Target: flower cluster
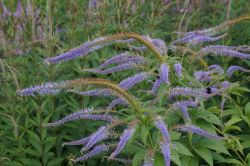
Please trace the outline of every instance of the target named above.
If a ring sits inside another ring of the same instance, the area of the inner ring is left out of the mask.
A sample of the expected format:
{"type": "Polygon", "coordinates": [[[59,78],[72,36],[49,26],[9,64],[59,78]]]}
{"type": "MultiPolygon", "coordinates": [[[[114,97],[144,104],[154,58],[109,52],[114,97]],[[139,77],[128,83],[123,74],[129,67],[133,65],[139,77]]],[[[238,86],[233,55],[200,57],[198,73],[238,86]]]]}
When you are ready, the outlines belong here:
{"type": "MultiPolygon", "coordinates": [[[[136,69],[135,74],[131,75],[117,83],[105,79],[91,78],[46,83],[21,90],[16,93],[22,96],[33,96],[36,94],[56,94],[62,91],[69,92],[84,96],[95,96],[113,98],[105,108],[99,109],[84,109],[78,112],[73,113],[55,122],[44,124],[45,127],[59,126],[72,121],[82,119],[104,121],[105,125],[100,126],[95,132],[79,140],[63,143],[63,146],[68,145],[83,145],[81,151],[84,155],[74,160],[75,162],[84,161],[101,153],[110,153],[108,160],[113,160],[125,163],[131,163],[130,159],[117,158],[122,152],[126,146],[129,146],[129,141],[140,140],[136,131],[144,127],[149,123],[160,131],[156,140],[152,140],[151,133],[147,133],[146,137],[151,141],[155,141],[157,146],[149,146],[145,143],[147,150],[147,154],[145,158],[144,165],[153,165],[153,158],[158,150],[162,153],[166,166],[170,166],[171,162],[171,130],[196,134],[204,137],[208,139],[214,139],[224,141],[223,136],[219,136],[208,132],[196,125],[189,114],[189,108],[197,109],[200,107],[200,103],[209,101],[209,99],[217,95],[225,95],[233,83],[223,79],[231,77],[234,72],[238,70],[248,72],[249,70],[239,66],[232,66],[228,68],[225,75],[223,67],[217,64],[209,65],[206,69],[194,72],[194,77],[190,76],[178,58],[172,58],[167,55],[167,49],[172,47],[166,47],[166,43],[160,39],[147,36],[143,36],[133,33],[120,33],[116,34],[97,38],[86,42],[80,46],[57,56],[45,59],[45,64],[58,63],[70,60],[80,56],[86,56],[97,50],[110,45],[118,43],[122,43],[131,48],[132,52],[124,52],[110,58],[94,69],[85,69],[82,71],[94,72],[98,75],[136,69]],[[168,94],[167,102],[170,103],[171,107],[162,107],[167,114],[172,109],[180,111],[183,120],[174,127],[168,127],[168,123],[164,116],[160,116],[162,112],[151,109],[155,103],[149,106],[147,100],[150,98],[157,98],[159,94],[163,95],[168,94]],[[138,86],[140,88],[143,81],[154,84],[145,86],[147,91],[153,92],[147,94],[145,98],[139,98],[132,89],[138,86]],[[116,110],[121,107],[125,109],[126,115],[132,115],[128,118],[124,117],[125,114],[117,114],[116,110]],[[133,54],[137,52],[149,51],[153,54],[133,54]],[[92,88],[85,91],[80,90],[82,86],[89,86],[92,88]],[[164,91],[169,93],[158,93],[161,85],[164,91]],[[131,45],[138,41],[143,46],[131,45]],[[155,56],[155,62],[149,59],[155,56]]],[[[227,22],[216,27],[208,29],[183,33],[184,37],[175,40],[172,44],[177,48],[186,48],[192,50],[188,52],[195,52],[192,48],[198,44],[216,41],[225,37],[225,35],[217,35],[238,21],[231,22],[227,22]],[[178,45],[187,43],[187,47],[178,45]]],[[[197,53],[207,54],[220,55],[245,59],[250,57],[247,52],[248,48],[237,46],[231,46],[212,45],[201,48],[197,53]]]]}

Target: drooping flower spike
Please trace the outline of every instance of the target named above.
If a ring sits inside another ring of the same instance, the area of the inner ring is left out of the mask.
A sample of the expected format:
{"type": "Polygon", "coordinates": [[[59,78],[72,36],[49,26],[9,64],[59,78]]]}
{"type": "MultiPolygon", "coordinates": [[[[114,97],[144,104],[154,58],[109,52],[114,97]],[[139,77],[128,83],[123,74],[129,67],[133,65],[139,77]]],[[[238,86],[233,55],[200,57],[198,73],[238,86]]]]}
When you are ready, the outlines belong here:
{"type": "Polygon", "coordinates": [[[250,70],[244,68],[240,66],[230,66],[227,70],[227,75],[228,77],[232,77],[233,73],[236,71],[249,72],[250,72],[250,70]]]}
{"type": "Polygon", "coordinates": [[[64,142],[62,145],[63,148],[65,145],[82,145],[86,144],[89,140],[90,136],[89,137],[85,137],[79,140],[72,141],[68,142],[64,142]]]}
{"type": "Polygon", "coordinates": [[[107,108],[108,109],[112,109],[117,105],[121,105],[128,106],[128,103],[127,102],[123,100],[118,98],[119,99],[114,99],[109,105],[107,108]]]}
{"type": "Polygon", "coordinates": [[[99,154],[100,154],[109,150],[109,146],[102,144],[104,145],[98,145],[96,146],[91,150],[81,157],[75,159],[74,162],[84,161],[99,154]]]}
{"type": "Polygon", "coordinates": [[[111,89],[106,89],[106,88],[104,89],[98,88],[96,89],[84,91],[70,90],[67,91],[70,92],[75,93],[79,95],[86,96],[108,96],[115,95],[111,89]]]}
{"type": "Polygon", "coordinates": [[[165,161],[165,166],[170,166],[170,154],[171,150],[170,145],[170,136],[166,125],[159,115],[154,121],[156,127],[161,133],[163,137],[163,139],[160,143],[160,148],[164,157],[165,161]]]}
{"type": "Polygon", "coordinates": [[[107,60],[102,64],[98,67],[96,68],[100,70],[110,65],[115,64],[120,64],[128,62],[132,62],[137,63],[144,62],[145,60],[145,58],[141,56],[135,55],[131,55],[127,52],[119,54],[115,56],[114,56],[107,60]]]}
{"type": "MultiPolygon", "coordinates": [[[[63,61],[67,61],[75,58],[81,56],[86,56],[93,52],[94,51],[98,50],[106,46],[108,46],[114,43],[118,43],[123,39],[128,39],[132,38],[135,39],[149,48],[149,50],[150,50],[156,54],[154,54],[161,62],[163,59],[161,49],[159,49],[149,40],[145,39],[145,37],[139,35],[134,33],[118,33],[118,34],[107,36],[97,38],[93,40],[89,41],[85,43],[80,46],[70,50],[71,51],[66,52],[55,57],[48,58],[44,60],[44,63],[47,64],[54,63],[58,63],[63,61]]],[[[131,40],[127,40],[128,41],[126,42],[131,42],[131,40]]],[[[124,42],[126,41],[126,40],[121,41],[124,42]]]]}
{"type": "Polygon", "coordinates": [[[60,120],[52,123],[48,123],[43,125],[45,127],[53,127],[60,126],[68,122],[81,119],[85,119],[98,120],[104,121],[111,122],[117,119],[117,118],[111,115],[106,114],[100,115],[102,114],[94,114],[86,113],[86,111],[81,111],[73,113],[69,115],[68,115],[60,120]]]}
{"type": "Polygon", "coordinates": [[[183,126],[177,126],[175,129],[178,131],[183,132],[194,133],[198,135],[213,139],[221,140],[224,139],[223,137],[215,135],[216,134],[212,134],[204,130],[197,126],[191,125],[185,125],[183,126]]]}

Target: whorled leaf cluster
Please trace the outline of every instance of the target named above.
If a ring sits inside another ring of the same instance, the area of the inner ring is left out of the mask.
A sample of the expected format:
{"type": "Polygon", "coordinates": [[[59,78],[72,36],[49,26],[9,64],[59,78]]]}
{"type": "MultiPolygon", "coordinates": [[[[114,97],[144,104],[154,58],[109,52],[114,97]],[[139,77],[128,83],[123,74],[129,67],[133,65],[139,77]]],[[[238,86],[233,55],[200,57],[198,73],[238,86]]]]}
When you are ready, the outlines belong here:
{"type": "MultiPolygon", "coordinates": [[[[248,16],[229,21],[212,28],[188,32],[178,32],[183,36],[170,43],[167,47],[165,42],[158,38],[155,39],[148,36],[142,36],[136,33],[120,33],[108,36],[99,37],[93,40],[86,42],[80,46],[57,56],[48,58],[44,60],[45,64],[50,64],[64,62],[79,57],[87,56],[93,52],[107,46],[119,43],[128,46],[131,51],[120,53],[103,62],[100,66],[94,69],[84,69],[83,72],[90,72],[103,75],[130,70],[134,70],[136,74],[126,78],[118,83],[110,81],[106,79],[90,78],[83,78],[58,82],[50,82],[20,90],[17,93],[22,96],[33,96],[37,94],[43,95],[48,94],[57,94],[63,91],[73,93],[84,96],[99,96],[112,98],[112,100],[106,108],[98,109],[87,108],[71,114],[55,122],[44,124],[44,127],[53,127],[62,125],[68,122],[80,119],[87,119],[104,121],[106,124],[100,127],[93,133],[79,140],[63,143],[63,146],[68,145],[79,145],[83,146],[80,152],[84,154],[74,160],[76,162],[83,161],[102,153],[109,154],[108,160],[113,160],[125,163],[131,162],[131,159],[117,158],[129,141],[140,141],[140,137],[135,133],[139,128],[144,126],[150,121],[151,127],[159,130],[160,136],[155,140],[153,148],[151,146],[145,145],[148,149],[143,166],[153,165],[153,160],[156,153],[161,152],[164,158],[166,166],[169,166],[171,162],[171,151],[174,147],[171,143],[171,137],[170,133],[173,131],[178,132],[193,133],[211,139],[215,139],[222,142],[227,136],[220,132],[220,136],[211,133],[194,124],[189,114],[189,108],[199,109],[201,103],[207,102],[211,98],[215,96],[226,96],[228,90],[234,86],[229,80],[235,71],[249,72],[250,70],[244,68],[240,66],[232,66],[225,70],[218,64],[214,64],[208,65],[203,59],[205,55],[217,55],[234,58],[243,59],[250,59],[249,47],[243,46],[208,45],[203,47],[204,43],[211,43],[223,38],[227,35],[219,35],[226,31],[232,25],[240,21],[250,19],[248,16]],[[205,67],[204,70],[194,71],[193,79],[189,79],[187,71],[178,57],[167,56],[169,49],[175,53],[181,51],[193,55],[190,60],[194,58],[200,60],[205,67]],[[172,110],[179,111],[183,119],[181,123],[168,127],[165,115],[172,110]],[[138,89],[132,92],[132,88],[145,81],[152,83],[150,89],[138,89]],[[161,104],[163,111],[154,111],[154,107],[159,107],[159,96],[167,96],[166,104],[161,104]],[[128,110],[127,115],[134,117],[129,119],[124,115],[118,114],[120,107],[124,110],[128,110]],[[138,97],[137,93],[139,90],[147,92],[148,98],[138,97]],[[176,78],[180,82],[189,82],[189,86],[181,86],[175,82],[176,78]],[[78,89],[83,86],[88,86],[93,88],[84,92],[78,89]],[[142,46],[137,46],[139,42],[142,46]],[[121,128],[125,129],[121,132],[121,128]]],[[[145,137],[151,138],[150,132],[145,137]]]]}

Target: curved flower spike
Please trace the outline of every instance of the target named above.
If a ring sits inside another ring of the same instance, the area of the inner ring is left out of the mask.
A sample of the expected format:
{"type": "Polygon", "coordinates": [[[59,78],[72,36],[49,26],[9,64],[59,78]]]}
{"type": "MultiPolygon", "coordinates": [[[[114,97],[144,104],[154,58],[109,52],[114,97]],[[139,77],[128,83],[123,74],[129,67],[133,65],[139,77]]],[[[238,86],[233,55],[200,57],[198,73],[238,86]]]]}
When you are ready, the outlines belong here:
{"type": "Polygon", "coordinates": [[[107,126],[103,126],[101,127],[95,132],[90,136],[88,141],[84,148],[81,149],[81,152],[88,150],[92,147],[97,143],[100,141],[108,138],[110,134],[109,128],[107,126]]]}
{"type": "Polygon", "coordinates": [[[96,146],[90,151],[81,157],[75,159],[74,162],[84,161],[101,153],[105,152],[109,150],[109,147],[106,145],[98,145],[96,146]]]}
{"type": "Polygon", "coordinates": [[[109,157],[109,159],[111,159],[118,155],[122,150],[125,146],[134,133],[135,132],[135,128],[134,126],[130,126],[130,127],[124,130],[120,137],[120,140],[116,148],[109,157]]]}
{"type": "Polygon", "coordinates": [[[250,72],[250,70],[244,68],[240,66],[230,66],[227,70],[227,76],[230,77],[232,76],[235,71],[241,71],[246,72],[250,72]]]}
{"type": "Polygon", "coordinates": [[[198,135],[213,139],[221,140],[224,139],[224,138],[210,133],[202,129],[197,126],[191,125],[185,125],[183,126],[177,126],[176,129],[178,131],[192,133],[194,133],[198,135]]]}
{"type": "Polygon", "coordinates": [[[109,105],[107,108],[108,109],[113,109],[116,105],[120,104],[121,105],[128,106],[128,103],[127,102],[123,100],[118,98],[119,99],[114,99],[109,105]]]}
{"type": "Polygon", "coordinates": [[[250,54],[244,53],[234,50],[230,49],[226,49],[226,48],[219,45],[211,45],[209,46],[203,47],[200,51],[201,55],[206,55],[211,53],[215,55],[219,55],[224,56],[233,57],[243,59],[250,59],[250,54]]]}
{"type": "Polygon", "coordinates": [[[162,80],[161,79],[157,79],[153,85],[152,90],[151,90],[153,94],[155,94],[160,86],[162,82],[162,80]]]}
{"type": "Polygon", "coordinates": [[[123,80],[119,83],[119,86],[123,89],[128,90],[138,83],[144,81],[144,80],[149,78],[150,74],[151,73],[146,72],[143,72],[139,73],[133,76],[127,78],[123,80]]]}
{"type": "Polygon", "coordinates": [[[79,140],[72,141],[68,142],[64,142],[62,145],[63,148],[65,145],[81,145],[85,144],[89,141],[90,135],[89,137],[85,137],[79,140]]]}
{"type": "Polygon", "coordinates": [[[163,120],[162,121],[161,117],[157,117],[154,122],[156,127],[159,129],[163,137],[163,141],[160,142],[160,147],[165,160],[165,166],[170,166],[170,150],[171,152],[170,143],[170,138],[167,127],[163,120]]]}
{"type": "Polygon", "coordinates": [[[62,125],[68,122],[80,119],[84,119],[99,120],[110,122],[114,121],[115,119],[116,121],[116,118],[110,115],[106,114],[101,115],[99,114],[94,114],[96,115],[87,113],[84,111],[78,111],[80,112],[76,112],[69,115],[65,117],[58,121],[52,123],[48,123],[43,125],[45,127],[53,127],[62,125]]]}

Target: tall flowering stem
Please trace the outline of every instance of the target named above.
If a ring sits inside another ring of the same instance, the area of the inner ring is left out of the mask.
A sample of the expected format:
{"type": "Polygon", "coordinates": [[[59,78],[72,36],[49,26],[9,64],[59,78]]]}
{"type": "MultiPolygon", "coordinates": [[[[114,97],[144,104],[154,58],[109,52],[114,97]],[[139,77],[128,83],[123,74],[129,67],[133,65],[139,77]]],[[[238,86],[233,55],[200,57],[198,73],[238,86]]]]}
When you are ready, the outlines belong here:
{"type": "MultiPolygon", "coordinates": [[[[50,91],[67,89],[72,88],[77,86],[86,85],[95,85],[100,86],[111,89],[112,90],[120,97],[124,99],[133,107],[137,114],[140,119],[142,119],[140,113],[142,109],[136,98],[129,94],[124,90],[117,85],[105,79],[91,78],[85,78],[87,79],[82,79],[70,80],[62,82],[55,83],[51,83],[48,90],[50,91]]],[[[39,91],[43,87],[35,86],[35,88],[33,87],[24,89],[17,92],[20,95],[26,95],[23,93],[28,93],[28,95],[35,95],[33,94],[37,92],[37,88],[39,91]]],[[[48,87],[45,87],[45,89],[42,89],[46,91],[48,87]]]]}

